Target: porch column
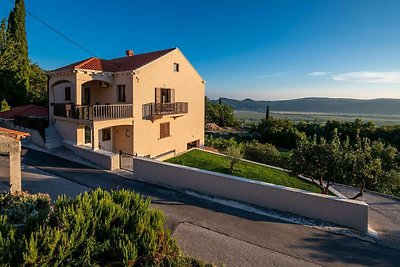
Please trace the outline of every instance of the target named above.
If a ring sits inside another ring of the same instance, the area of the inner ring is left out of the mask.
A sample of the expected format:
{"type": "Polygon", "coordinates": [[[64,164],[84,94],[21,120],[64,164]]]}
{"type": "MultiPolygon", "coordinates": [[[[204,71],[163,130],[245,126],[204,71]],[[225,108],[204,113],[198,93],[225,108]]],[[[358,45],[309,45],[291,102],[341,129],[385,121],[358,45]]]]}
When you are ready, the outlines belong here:
{"type": "Polygon", "coordinates": [[[81,105],[82,103],[82,84],[86,82],[79,78],[80,74],[78,73],[76,73],[75,77],[75,81],[74,85],[75,89],[75,97],[74,101],[76,105],[81,105]]]}
{"type": "Polygon", "coordinates": [[[99,147],[99,132],[98,128],[93,125],[92,128],[92,148],[93,150],[97,150],[99,147]]]}
{"type": "Polygon", "coordinates": [[[9,164],[10,170],[10,193],[12,194],[16,194],[21,192],[22,191],[21,182],[21,156],[20,158],[21,150],[21,143],[19,142],[15,142],[14,144],[14,148],[9,152],[10,166],[9,164]]]}

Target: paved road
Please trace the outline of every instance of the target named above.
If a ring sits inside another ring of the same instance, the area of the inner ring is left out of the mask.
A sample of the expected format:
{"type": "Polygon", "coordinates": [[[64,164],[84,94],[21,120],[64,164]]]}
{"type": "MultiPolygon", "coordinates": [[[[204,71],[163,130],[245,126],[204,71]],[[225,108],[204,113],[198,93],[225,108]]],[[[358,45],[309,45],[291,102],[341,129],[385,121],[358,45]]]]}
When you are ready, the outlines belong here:
{"type": "MultiPolygon", "coordinates": [[[[106,189],[119,188],[129,188],[152,198],[153,207],[162,209],[167,217],[167,224],[183,249],[191,255],[196,256],[215,263],[225,262],[232,266],[247,266],[298,265],[349,266],[365,265],[374,266],[396,266],[400,261],[400,253],[396,250],[374,244],[344,235],[338,235],[301,225],[292,224],[265,216],[247,212],[189,196],[182,193],[152,185],[129,180],[100,170],[91,169],[69,161],[37,151],[23,149],[23,163],[45,171],[74,183],[90,188],[102,187],[106,189]]],[[[65,184],[63,189],[68,192],[72,184],[65,184]]]]}
{"type": "MultiPolygon", "coordinates": [[[[382,240],[381,242],[390,246],[398,248],[400,251],[400,200],[392,197],[374,193],[366,191],[367,192],[363,192],[363,196],[358,198],[358,200],[361,200],[369,204],[369,223],[372,228],[377,231],[382,240]]],[[[356,195],[359,191],[359,189],[347,186],[338,185],[334,185],[334,188],[347,197],[352,197],[356,195]]]]}

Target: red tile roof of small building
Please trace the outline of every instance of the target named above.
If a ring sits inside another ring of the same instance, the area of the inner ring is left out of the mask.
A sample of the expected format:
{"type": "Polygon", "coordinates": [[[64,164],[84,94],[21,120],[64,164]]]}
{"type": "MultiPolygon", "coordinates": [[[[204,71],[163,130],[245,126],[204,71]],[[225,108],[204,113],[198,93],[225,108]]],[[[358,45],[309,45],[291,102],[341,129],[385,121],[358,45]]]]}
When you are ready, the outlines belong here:
{"type": "Polygon", "coordinates": [[[18,141],[22,138],[24,138],[30,135],[29,133],[17,131],[5,128],[1,128],[0,126],[0,135],[3,136],[8,136],[13,138],[18,141]]]}
{"type": "Polygon", "coordinates": [[[0,113],[0,118],[7,119],[13,119],[17,116],[28,117],[44,117],[48,116],[48,108],[39,106],[32,104],[27,104],[29,105],[19,106],[11,109],[7,111],[1,112],[0,113]]]}
{"type": "Polygon", "coordinates": [[[81,69],[112,72],[125,71],[135,70],[154,61],[176,49],[176,48],[167,49],[153,52],[140,54],[107,60],[94,57],[89,58],[85,60],[81,61],[53,70],[52,72],[68,71],[77,69],[81,69]]]}

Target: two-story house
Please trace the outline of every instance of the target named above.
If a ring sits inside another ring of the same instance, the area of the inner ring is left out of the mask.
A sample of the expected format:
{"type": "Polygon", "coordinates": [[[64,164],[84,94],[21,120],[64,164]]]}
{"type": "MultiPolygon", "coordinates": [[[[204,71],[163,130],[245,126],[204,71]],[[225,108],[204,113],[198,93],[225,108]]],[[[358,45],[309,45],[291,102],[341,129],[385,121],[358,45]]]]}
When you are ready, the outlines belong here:
{"type": "Polygon", "coordinates": [[[173,48],[159,51],[135,55],[132,50],[128,50],[125,57],[108,60],[93,57],[49,72],[49,120],[50,128],[57,131],[61,137],[63,145],[73,150],[78,154],[108,169],[119,168],[119,152],[135,155],[146,156],[153,158],[162,158],[169,157],[193,147],[203,146],[204,140],[204,116],[205,82],[178,48],[173,48]]]}

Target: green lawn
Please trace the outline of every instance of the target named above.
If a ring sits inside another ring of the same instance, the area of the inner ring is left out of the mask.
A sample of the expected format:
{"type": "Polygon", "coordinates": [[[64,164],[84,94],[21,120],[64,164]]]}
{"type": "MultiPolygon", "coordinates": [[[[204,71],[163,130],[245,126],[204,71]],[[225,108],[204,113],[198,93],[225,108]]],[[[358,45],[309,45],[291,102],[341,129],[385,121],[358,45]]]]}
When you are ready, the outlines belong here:
{"type": "Polygon", "coordinates": [[[191,151],[170,159],[166,160],[166,162],[203,169],[216,172],[238,176],[251,179],[284,186],[306,190],[312,192],[321,193],[321,189],[316,185],[285,172],[255,164],[242,161],[237,164],[233,173],[229,170],[230,165],[229,160],[225,157],[204,151],[196,150],[191,150],[191,151]]]}

